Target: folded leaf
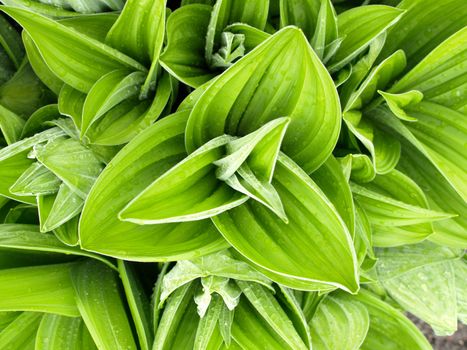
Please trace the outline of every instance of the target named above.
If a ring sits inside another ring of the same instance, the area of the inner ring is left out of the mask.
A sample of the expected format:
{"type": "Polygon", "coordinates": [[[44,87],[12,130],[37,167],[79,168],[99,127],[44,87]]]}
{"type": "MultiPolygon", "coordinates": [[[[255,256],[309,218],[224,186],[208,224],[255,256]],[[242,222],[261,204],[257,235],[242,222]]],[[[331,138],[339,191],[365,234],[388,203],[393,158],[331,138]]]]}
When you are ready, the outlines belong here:
{"type": "Polygon", "coordinates": [[[22,9],[10,7],[2,7],[1,9],[20,23],[29,34],[33,40],[50,69],[67,84],[82,92],[88,92],[94,83],[103,75],[113,70],[123,68],[132,68],[136,70],[147,71],[142,65],[129,57],[106,45],[50,19],[22,9]]]}
{"type": "Polygon", "coordinates": [[[405,92],[411,90],[417,90],[423,93],[424,99],[437,104],[445,106],[455,111],[465,114],[467,113],[467,81],[465,70],[462,69],[464,63],[467,58],[467,28],[463,28],[444,41],[432,51],[415,67],[409,72],[392,87],[389,92],[405,92]]]}
{"type": "Polygon", "coordinates": [[[279,4],[280,12],[280,23],[281,27],[292,25],[299,27],[308,39],[312,39],[318,24],[318,19],[320,8],[320,1],[316,0],[280,0],[279,4]]]}
{"type": "Polygon", "coordinates": [[[315,170],[329,155],[336,142],[340,123],[339,103],[333,82],[301,32],[295,28],[289,27],[281,30],[266,40],[215,80],[206,90],[196,103],[190,115],[186,131],[186,149],[191,152],[213,138],[225,134],[241,136],[258,129],[267,122],[282,116],[288,116],[291,121],[281,149],[308,172],[315,170]],[[276,79],[279,74],[283,79],[276,79]]]}
{"type": "Polygon", "coordinates": [[[88,192],[102,169],[102,163],[96,157],[91,150],[82,145],[80,142],[73,139],[66,139],[62,138],[49,143],[45,145],[41,145],[35,146],[35,155],[39,162],[61,179],[70,189],[82,198],[86,198],[88,192]]]}
{"type": "Polygon", "coordinates": [[[126,69],[120,69],[108,73],[98,80],[89,91],[83,106],[81,131],[81,135],[85,134],[91,124],[101,117],[112,108],[121,102],[129,98],[137,95],[142,84],[146,76],[143,72],[131,72],[126,69]]]}
{"type": "Polygon", "coordinates": [[[210,141],[158,178],[126,206],[119,214],[119,219],[139,224],[153,224],[199,220],[211,217],[245,202],[249,198],[234,190],[216,178],[216,168],[214,161],[219,160],[224,152],[224,147],[231,138],[227,136],[221,136],[210,141]]]}
{"type": "Polygon", "coordinates": [[[198,87],[215,76],[215,72],[210,71],[205,58],[205,46],[206,42],[205,37],[209,24],[212,7],[207,5],[196,4],[181,7],[175,11],[168,17],[167,24],[167,45],[163,53],[160,58],[161,65],[169,72],[182,82],[193,87],[198,87]]]}
{"type": "Polygon", "coordinates": [[[106,39],[106,43],[145,64],[151,66],[150,71],[144,84],[141,95],[146,96],[150,87],[154,87],[155,83],[156,69],[160,52],[163,44],[165,27],[166,1],[162,0],[153,1],[147,0],[128,0],[123,10],[117,21],[108,34],[106,39]]]}
{"type": "Polygon", "coordinates": [[[117,11],[122,9],[124,4],[123,0],[51,0],[36,0],[32,1],[24,0],[5,0],[3,3],[14,6],[27,8],[31,9],[35,12],[50,16],[75,16],[81,13],[93,13],[108,10],[112,10],[117,11]]]}
{"type": "Polygon", "coordinates": [[[21,175],[9,189],[11,193],[20,196],[25,196],[42,195],[53,194],[57,192],[61,182],[56,176],[40,163],[35,162],[25,171],[21,175]]]}
{"type": "Polygon", "coordinates": [[[136,137],[116,155],[100,175],[87,198],[80,221],[80,232],[81,246],[86,249],[117,257],[141,261],[158,261],[184,259],[189,259],[225,248],[226,244],[209,221],[203,221],[175,224],[165,224],[140,226],[119,220],[117,215],[129,202],[156,178],[165,172],[186,156],[183,144],[183,134],[188,113],[184,111],[167,117],[145,130],[136,137]]]}
{"type": "MultiPolygon", "coordinates": [[[[14,155],[0,161],[0,195],[9,198],[25,203],[29,203],[34,204],[36,201],[34,197],[30,196],[27,197],[23,196],[17,196],[11,193],[9,189],[26,170],[33,164],[32,160],[27,158],[27,151],[22,151],[24,152],[14,154],[14,155]]],[[[0,150],[0,155],[2,150],[5,150],[9,147],[7,147],[0,150]]]]}
{"type": "Polygon", "coordinates": [[[1,105],[0,106],[0,130],[3,137],[8,145],[14,143],[20,138],[21,132],[25,124],[24,120],[14,113],[1,105]]]}
{"type": "Polygon", "coordinates": [[[126,314],[124,304],[118,290],[117,277],[114,271],[108,267],[98,262],[89,261],[75,265],[71,272],[71,279],[75,295],[77,307],[98,349],[112,350],[110,349],[120,350],[121,349],[130,350],[137,349],[133,336],[129,321],[126,314]]]}
{"type": "Polygon", "coordinates": [[[83,250],[77,247],[72,247],[64,244],[51,234],[40,233],[37,226],[33,225],[7,224],[2,224],[0,227],[0,247],[11,250],[30,252],[28,253],[39,252],[61,254],[69,256],[72,255],[87,257],[99,260],[113,268],[115,268],[111,262],[102,256],[83,250]]]}
{"type": "Polygon", "coordinates": [[[29,137],[39,132],[43,131],[47,129],[46,122],[61,118],[58,108],[57,109],[57,104],[51,104],[42,107],[36,110],[28,119],[24,125],[23,129],[21,133],[21,138],[29,137]]]}
{"type": "Polygon", "coordinates": [[[371,5],[367,6],[362,6],[353,8],[338,15],[337,19],[339,36],[344,37],[343,41],[335,55],[330,62],[329,70],[332,72],[336,71],[343,67],[367,48],[371,41],[399,21],[404,11],[397,8],[380,5],[371,5]]]}

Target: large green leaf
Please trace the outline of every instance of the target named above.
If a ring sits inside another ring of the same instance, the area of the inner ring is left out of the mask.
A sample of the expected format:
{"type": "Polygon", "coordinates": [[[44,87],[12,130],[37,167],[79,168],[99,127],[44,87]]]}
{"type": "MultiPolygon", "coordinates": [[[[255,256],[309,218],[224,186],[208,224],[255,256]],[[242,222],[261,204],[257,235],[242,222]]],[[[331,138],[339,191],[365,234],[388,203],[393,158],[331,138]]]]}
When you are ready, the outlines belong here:
{"type": "Polygon", "coordinates": [[[81,317],[77,317],[73,318],[59,315],[49,314],[45,314],[42,318],[38,330],[37,330],[35,350],[61,350],[65,349],[70,350],[90,350],[97,349],[81,317]]]}
{"type": "Polygon", "coordinates": [[[87,92],[98,79],[105,74],[115,69],[124,68],[147,71],[142,65],[129,57],[96,40],[52,20],[37,14],[22,9],[10,7],[2,7],[1,9],[21,24],[31,37],[48,66],[58,77],[71,86],[83,92],[87,92]]]}
{"type": "Polygon", "coordinates": [[[113,270],[99,262],[89,261],[75,265],[71,272],[71,279],[75,295],[77,307],[98,349],[111,350],[137,350],[130,324],[125,311],[125,306],[119,291],[118,278],[113,270]]]}
{"type": "Polygon", "coordinates": [[[225,133],[234,136],[242,136],[257,129],[269,121],[287,115],[291,120],[283,142],[282,150],[308,172],[313,171],[326,160],[335,145],[340,127],[340,110],[338,98],[331,78],[299,30],[288,26],[266,40],[215,80],[206,90],[195,105],[190,115],[186,131],[186,146],[190,153],[211,139],[225,133]]]}
{"type": "Polygon", "coordinates": [[[142,132],[123,148],[107,166],[95,183],[85,203],[80,224],[80,233],[81,245],[85,249],[132,260],[153,261],[188,259],[224,248],[226,244],[208,220],[175,224],[168,224],[141,226],[118,220],[118,214],[130,201],[156,178],[172,167],[186,155],[183,144],[183,134],[189,112],[184,111],[167,117],[142,132]]]}
{"type": "Polygon", "coordinates": [[[312,38],[315,32],[320,8],[320,0],[280,0],[280,22],[281,26],[294,25],[302,29],[305,35],[308,39],[312,38]]]}
{"type": "Polygon", "coordinates": [[[369,316],[365,307],[353,298],[342,293],[336,293],[328,296],[321,302],[313,316],[309,321],[311,330],[313,349],[318,350],[329,350],[333,349],[346,350],[359,350],[366,336],[369,326],[369,316]],[[338,332],[339,336],[335,337],[338,332]]]}
{"type": "MultiPolygon", "coordinates": [[[[11,193],[9,189],[26,170],[30,167],[33,162],[31,159],[27,158],[28,151],[23,151],[7,158],[0,160],[0,194],[5,197],[13,199],[21,202],[33,204],[35,203],[35,198],[31,196],[18,196],[11,193]]],[[[2,149],[5,150],[6,148],[2,149]]]]}
{"type": "MultiPolygon", "coordinates": [[[[218,229],[232,246],[248,259],[262,267],[288,279],[300,281],[311,290],[316,287],[316,283],[337,287],[353,292],[358,290],[356,259],[351,236],[346,226],[329,200],[311,179],[294,163],[282,154],[277,163],[272,184],[276,189],[282,200],[289,223],[285,223],[263,206],[253,201],[249,201],[238,207],[212,218],[218,229]],[[340,264],[335,264],[335,259],[339,260],[340,264]]],[[[275,280],[273,276],[267,276],[275,280]]]]}
{"type": "Polygon", "coordinates": [[[0,310],[4,310],[9,311],[13,310],[32,311],[37,311],[53,313],[74,317],[78,316],[79,314],[74,298],[74,293],[69,274],[71,269],[75,265],[72,263],[62,264],[39,266],[23,267],[0,270],[0,310]]]}
{"type": "Polygon", "coordinates": [[[339,70],[366,49],[370,43],[382,33],[386,31],[400,19],[404,11],[393,7],[378,5],[371,5],[357,7],[339,14],[337,19],[339,36],[343,37],[342,43],[330,63],[329,69],[333,72],[339,70]]]}

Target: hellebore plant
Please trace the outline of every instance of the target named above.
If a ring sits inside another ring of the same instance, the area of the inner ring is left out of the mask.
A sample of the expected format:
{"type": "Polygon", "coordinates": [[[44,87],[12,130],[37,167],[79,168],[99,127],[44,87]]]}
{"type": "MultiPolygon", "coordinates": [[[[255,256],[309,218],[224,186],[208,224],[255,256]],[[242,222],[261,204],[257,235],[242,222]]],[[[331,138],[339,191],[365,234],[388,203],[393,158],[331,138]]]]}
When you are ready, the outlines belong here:
{"type": "Polygon", "coordinates": [[[463,0],[346,1],[342,0],[53,0],[0,0],[0,175],[0,349],[75,350],[223,349],[426,350],[432,346],[404,313],[410,313],[427,322],[439,336],[455,333],[459,321],[467,323],[467,203],[467,2],[463,0]]]}

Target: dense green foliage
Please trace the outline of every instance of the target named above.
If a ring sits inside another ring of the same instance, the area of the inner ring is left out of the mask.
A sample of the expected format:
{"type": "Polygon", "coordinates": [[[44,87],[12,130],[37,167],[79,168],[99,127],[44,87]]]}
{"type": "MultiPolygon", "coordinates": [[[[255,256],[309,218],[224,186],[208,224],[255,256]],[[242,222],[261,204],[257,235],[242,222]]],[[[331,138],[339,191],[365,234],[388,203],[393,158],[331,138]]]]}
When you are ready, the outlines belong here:
{"type": "Polygon", "coordinates": [[[346,1],[339,0],[0,0],[0,169],[0,349],[19,350],[220,349],[425,350],[431,345],[403,313],[409,312],[430,324],[438,335],[453,334],[459,321],[467,322],[467,138],[467,1],[461,0],[346,1]]]}

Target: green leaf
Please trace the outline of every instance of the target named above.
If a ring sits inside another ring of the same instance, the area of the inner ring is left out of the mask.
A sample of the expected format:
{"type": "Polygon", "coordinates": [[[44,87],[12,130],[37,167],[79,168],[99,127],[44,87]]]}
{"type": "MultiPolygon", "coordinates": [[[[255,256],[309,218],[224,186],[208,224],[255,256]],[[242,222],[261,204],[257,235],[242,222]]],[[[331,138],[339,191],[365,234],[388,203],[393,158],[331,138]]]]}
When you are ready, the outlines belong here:
{"type": "Polygon", "coordinates": [[[165,308],[155,336],[153,350],[172,349],[184,349],[188,350],[193,349],[193,346],[199,320],[195,305],[193,298],[196,284],[190,283],[176,290],[169,299],[165,308]]]}
{"type": "Polygon", "coordinates": [[[330,0],[322,0],[319,12],[317,19],[316,29],[313,36],[310,41],[312,46],[317,54],[321,59],[328,55],[332,57],[333,54],[331,52],[333,43],[339,42],[339,46],[341,45],[341,41],[338,41],[338,37],[337,18],[334,8],[330,0]],[[328,52],[326,54],[326,48],[328,52]]]}
{"type": "Polygon", "coordinates": [[[222,277],[229,279],[254,282],[270,288],[270,281],[247,263],[234,259],[228,251],[225,250],[200,257],[189,261],[185,260],[180,260],[165,276],[162,282],[160,301],[161,305],[167,299],[169,295],[182,286],[198,278],[213,276],[222,277]]]}
{"type": "Polygon", "coordinates": [[[70,220],[59,226],[53,231],[55,236],[62,242],[67,245],[76,246],[79,242],[78,230],[79,216],[75,216],[74,218],[70,220]]]}
{"type": "Polygon", "coordinates": [[[2,47],[9,59],[14,65],[17,70],[20,66],[25,54],[24,48],[21,42],[21,39],[19,34],[9,22],[2,16],[0,19],[0,47],[2,47]]]}
{"type": "Polygon", "coordinates": [[[67,16],[76,16],[80,13],[93,13],[108,10],[112,10],[117,11],[122,9],[124,4],[123,0],[47,0],[4,0],[3,3],[10,6],[21,7],[32,10],[35,12],[50,16],[60,17],[67,16]]]}
{"type": "MultiPolygon", "coordinates": [[[[26,170],[30,167],[33,162],[32,160],[27,158],[27,151],[23,151],[23,152],[10,155],[5,159],[0,160],[0,194],[5,197],[19,201],[25,203],[35,204],[35,198],[31,196],[27,197],[21,196],[17,196],[11,193],[9,189],[26,170]]],[[[8,148],[7,147],[0,150],[0,154],[8,148]]]]}
{"type": "Polygon", "coordinates": [[[433,166],[431,162],[409,145],[406,145],[404,149],[399,167],[415,181],[423,190],[428,200],[429,206],[435,210],[443,211],[448,213],[457,214],[458,216],[445,220],[433,223],[435,233],[428,238],[437,244],[453,246],[460,248],[464,248],[467,243],[467,238],[464,233],[467,226],[467,210],[465,202],[451,186],[440,172],[433,166]]]}
{"type": "Polygon", "coordinates": [[[258,350],[264,348],[276,350],[306,349],[305,345],[302,343],[300,347],[292,347],[279,335],[275,329],[271,327],[267,321],[262,317],[251,303],[243,296],[235,311],[234,321],[232,325],[232,338],[241,348],[245,349],[258,350]]]}
{"type": "Polygon", "coordinates": [[[34,225],[2,224],[0,227],[0,247],[17,251],[24,251],[28,253],[38,252],[51,253],[82,256],[96,259],[114,268],[113,264],[105,258],[96,254],[82,250],[77,247],[72,247],[64,244],[51,234],[46,234],[40,233],[38,227],[34,225]]]}
{"type": "Polygon", "coordinates": [[[458,318],[461,322],[465,324],[467,320],[467,290],[466,286],[467,276],[467,265],[465,260],[456,260],[451,263],[454,270],[456,282],[457,300],[457,314],[458,318]]]}
{"type": "Polygon", "coordinates": [[[56,104],[51,104],[42,107],[36,110],[28,119],[24,125],[21,134],[21,138],[29,137],[48,128],[45,124],[50,121],[60,118],[60,114],[56,104]]]}
{"type": "Polygon", "coordinates": [[[220,332],[217,328],[218,323],[220,314],[223,306],[223,302],[220,296],[214,295],[213,300],[209,306],[207,313],[201,319],[198,325],[194,343],[193,349],[196,350],[208,349],[209,344],[215,336],[215,332],[216,333],[220,332]]]}
{"type": "Polygon", "coordinates": [[[343,293],[336,293],[328,296],[320,303],[316,311],[310,321],[310,325],[313,343],[313,349],[318,350],[338,349],[345,350],[359,350],[367,334],[370,322],[368,313],[364,305],[360,303],[353,298],[343,293]],[[338,332],[339,336],[335,337],[338,332]]]}
{"type": "Polygon", "coordinates": [[[81,135],[84,135],[92,123],[93,123],[111,109],[121,102],[137,95],[141,86],[144,81],[146,76],[143,72],[131,72],[126,69],[120,69],[108,73],[97,81],[90,90],[86,97],[83,107],[81,129],[81,135]]]}
{"type": "Polygon", "coordinates": [[[128,350],[137,349],[133,336],[129,321],[126,314],[124,303],[118,290],[117,277],[114,271],[108,267],[98,262],[88,261],[83,263],[75,265],[71,272],[71,278],[75,295],[77,307],[98,349],[112,350],[128,350]]]}
{"type": "Polygon", "coordinates": [[[224,147],[231,138],[222,136],[207,143],[161,176],[130,202],[119,214],[119,219],[139,224],[151,224],[199,220],[211,217],[243,203],[248,198],[233,190],[216,178],[216,167],[213,162],[220,159],[223,154],[224,147]]]}
{"type": "Polygon", "coordinates": [[[339,36],[344,38],[337,52],[330,62],[329,69],[332,72],[338,71],[367,48],[370,43],[382,33],[399,21],[405,11],[396,8],[380,5],[367,5],[353,8],[338,15],[337,19],[339,36]]]}
{"type": "Polygon", "coordinates": [[[87,95],[77,90],[66,84],[63,85],[58,96],[58,108],[61,114],[67,116],[71,118],[78,129],[81,129],[83,110],[83,108],[87,95]]]}
{"type": "Polygon", "coordinates": [[[22,64],[10,80],[0,86],[0,104],[12,112],[25,119],[31,115],[35,110],[44,105],[49,104],[54,102],[54,96],[39,79],[35,74],[26,58],[22,64]]]}
{"type": "Polygon", "coordinates": [[[191,152],[213,138],[225,134],[240,136],[256,130],[266,123],[279,117],[288,116],[291,120],[284,139],[282,150],[308,172],[315,170],[327,159],[336,142],[340,125],[340,110],[338,98],[331,78],[308,44],[302,33],[297,28],[289,27],[281,30],[266,40],[220,76],[210,85],[196,103],[191,113],[186,130],[186,149],[191,152]],[[323,101],[318,104],[311,101],[323,101]]]}
{"type": "Polygon", "coordinates": [[[223,304],[219,317],[219,330],[221,334],[223,340],[226,346],[229,347],[232,343],[231,328],[233,323],[234,317],[234,310],[229,310],[227,306],[223,304]]]}
{"type": "Polygon", "coordinates": [[[63,85],[63,83],[50,69],[42,57],[40,52],[30,36],[26,31],[22,31],[22,38],[26,51],[29,62],[34,72],[45,85],[58,96],[60,90],[63,85]]]}
{"type": "Polygon", "coordinates": [[[362,289],[361,291],[354,299],[363,304],[367,310],[370,317],[370,326],[364,342],[361,347],[362,350],[387,349],[387,348],[398,349],[431,350],[432,348],[424,336],[411,321],[410,321],[401,313],[388,304],[382,301],[369,292],[362,289]]]}
{"type": "Polygon", "coordinates": [[[307,347],[295,329],[294,325],[273,295],[269,289],[268,291],[265,287],[258,284],[242,281],[237,281],[237,283],[248,300],[254,308],[255,310],[274,331],[292,349],[306,349],[307,347]]]}
{"type": "Polygon", "coordinates": [[[50,231],[55,229],[67,222],[80,213],[84,203],[83,199],[66,185],[67,184],[62,183],[54,200],[53,204],[43,225],[41,225],[41,231],[44,232],[50,231]]]}
{"type": "Polygon", "coordinates": [[[167,45],[163,53],[160,58],[160,64],[170,73],[183,83],[195,88],[200,86],[215,76],[215,72],[210,71],[205,58],[205,37],[210,19],[212,6],[196,4],[181,7],[175,11],[168,17],[167,24],[167,45]]]}
{"type": "Polygon", "coordinates": [[[294,25],[300,28],[308,39],[312,39],[318,24],[318,18],[321,6],[319,5],[322,3],[318,0],[279,0],[280,16],[280,24],[282,28],[289,25],[294,25]]]}
{"type": "Polygon", "coordinates": [[[402,50],[398,50],[382,62],[376,67],[372,69],[368,76],[359,87],[350,97],[344,110],[347,111],[353,109],[361,109],[370,103],[378,90],[383,89],[396,78],[401,74],[406,64],[405,54],[402,50]]]}
{"type": "Polygon", "coordinates": [[[122,260],[118,260],[118,268],[132,316],[137,332],[140,346],[142,350],[148,350],[152,348],[153,336],[153,327],[151,322],[149,302],[142,285],[136,274],[136,272],[131,264],[122,260]]]}
{"type": "Polygon", "coordinates": [[[139,134],[113,158],[96,181],[85,202],[80,223],[80,232],[81,246],[86,249],[117,257],[140,261],[160,261],[189,259],[225,248],[226,244],[209,221],[190,222],[177,224],[166,224],[141,226],[119,220],[117,215],[130,201],[156,178],[165,172],[186,156],[183,144],[183,135],[187,117],[189,112],[185,111],[167,117],[156,123],[139,134]]]}
{"type": "Polygon", "coordinates": [[[406,121],[413,122],[417,121],[417,119],[410,116],[405,110],[405,108],[410,106],[415,105],[421,102],[423,98],[423,94],[417,90],[412,90],[404,93],[396,94],[392,94],[387,92],[379,91],[378,92],[384,99],[390,109],[395,116],[402,120],[406,121]]]}
{"type": "Polygon", "coordinates": [[[418,105],[411,108],[408,112],[411,116],[417,119],[416,123],[411,122],[405,123],[401,121],[386,110],[381,108],[377,109],[371,116],[380,126],[401,139],[412,144],[423,156],[427,157],[465,201],[467,197],[467,175],[463,170],[467,165],[466,160],[464,155],[466,147],[464,141],[467,134],[467,128],[465,124],[465,115],[452,109],[435,103],[422,101],[418,105]]]}
{"type": "Polygon", "coordinates": [[[418,245],[410,245],[398,248],[385,249],[377,251],[378,262],[377,267],[378,276],[389,295],[399,303],[402,307],[431,325],[438,335],[448,335],[454,333],[457,329],[456,281],[451,261],[458,256],[446,248],[442,248],[429,243],[423,243],[418,245]]]}
{"type": "Polygon", "coordinates": [[[467,114],[467,76],[462,68],[464,63],[467,58],[467,27],[460,30],[447,39],[438,46],[429,54],[415,67],[394,85],[388,92],[405,92],[411,90],[417,90],[424,94],[424,99],[449,108],[464,114],[467,114]]]}
{"type": "Polygon", "coordinates": [[[388,31],[387,41],[380,56],[382,60],[398,49],[402,49],[406,53],[407,59],[407,69],[410,69],[427,56],[433,49],[450,36],[467,25],[467,8],[463,0],[449,0],[441,2],[434,0],[404,0],[397,6],[401,9],[406,11],[405,15],[388,31]]]}
{"type": "Polygon", "coordinates": [[[7,349],[15,350],[34,349],[34,343],[36,336],[36,332],[41,321],[42,315],[41,313],[31,312],[23,312],[4,329],[0,334],[0,344],[7,349]]]}
{"type": "Polygon", "coordinates": [[[8,159],[9,158],[31,149],[34,146],[41,143],[54,140],[54,139],[65,135],[63,131],[58,128],[52,128],[42,132],[35,135],[21,140],[1,149],[0,150],[0,162],[8,159]]]}
{"type": "Polygon", "coordinates": [[[24,120],[14,113],[1,105],[0,106],[0,130],[7,144],[9,145],[19,140],[23,128],[25,123],[24,120]]]}
{"type": "Polygon", "coordinates": [[[22,313],[20,312],[12,312],[2,311],[4,312],[0,312],[0,332],[2,331],[11,323],[22,313]]]}
{"type": "Polygon", "coordinates": [[[58,190],[60,185],[60,180],[56,176],[40,163],[35,162],[24,172],[21,175],[10,188],[10,193],[20,196],[26,196],[55,194],[58,190]]]}
{"type": "MultiPolygon", "coordinates": [[[[334,207],[319,188],[298,166],[282,154],[277,163],[272,183],[282,200],[289,223],[285,223],[263,206],[253,201],[249,201],[212,219],[218,229],[232,246],[248,259],[263,268],[279,275],[286,279],[301,281],[302,285],[309,288],[316,288],[316,283],[332,286],[355,292],[358,288],[355,254],[350,233],[334,207]],[[341,262],[338,266],[333,262],[336,258],[341,262]]],[[[276,280],[273,276],[267,274],[271,279],[276,280]]]]}
{"type": "Polygon", "coordinates": [[[151,65],[150,70],[142,89],[141,96],[147,96],[149,89],[154,87],[156,82],[157,66],[164,39],[166,7],[166,0],[159,0],[155,1],[147,0],[128,0],[122,12],[117,21],[108,34],[106,39],[106,43],[113,47],[147,65],[151,65]]]}
{"type": "Polygon", "coordinates": [[[326,197],[330,200],[345,223],[353,238],[354,237],[355,229],[355,210],[352,195],[348,181],[345,176],[340,165],[332,154],[322,166],[310,175],[313,180],[320,189],[325,193],[326,197]]]}
{"type": "Polygon", "coordinates": [[[374,171],[379,174],[384,174],[389,172],[395,168],[399,160],[401,147],[399,141],[394,137],[389,134],[383,132],[375,126],[372,120],[368,118],[359,111],[355,110],[351,110],[344,113],[343,118],[348,128],[352,133],[365,147],[371,155],[374,171]]]}
{"type": "Polygon", "coordinates": [[[74,317],[78,316],[79,314],[74,298],[74,294],[69,275],[71,267],[75,264],[57,264],[53,265],[23,267],[0,270],[0,310],[5,311],[19,310],[24,311],[38,311],[59,314],[74,317]]]}
{"type": "Polygon", "coordinates": [[[22,9],[9,7],[1,7],[3,11],[19,22],[32,38],[49,68],[61,79],[67,84],[82,92],[88,92],[92,86],[101,76],[116,69],[127,68],[138,70],[145,72],[146,70],[141,64],[112,48],[94,39],[80,33],[59,23],[47,18],[22,9]]]}
{"type": "Polygon", "coordinates": [[[58,177],[74,192],[84,200],[92,185],[102,169],[102,163],[96,157],[91,150],[87,148],[74,139],[67,139],[61,138],[49,143],[45,145],[36,145],[34,151],[38,161],[51,171],[58,177]]]}
{"type": "Polygon", "coordinates": [[[90,350],[97,349],[81,317],[74,318],[51,314],[45,314],[42,318],[37,333],[35,350],[60,350],[64,349],[73,350],[90,350]]]}

